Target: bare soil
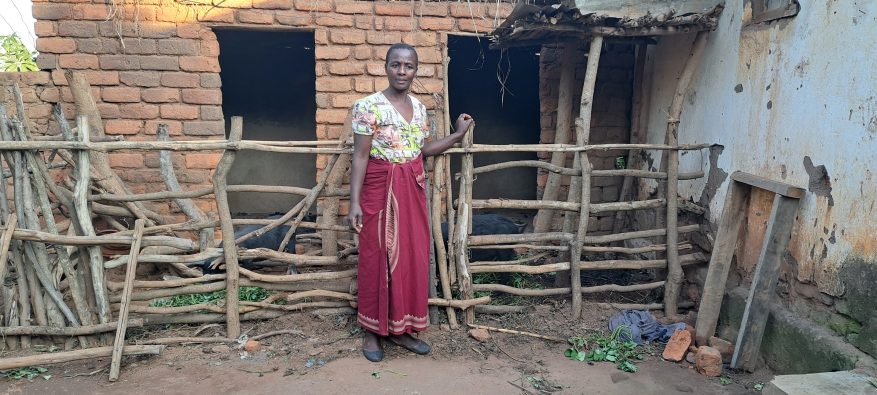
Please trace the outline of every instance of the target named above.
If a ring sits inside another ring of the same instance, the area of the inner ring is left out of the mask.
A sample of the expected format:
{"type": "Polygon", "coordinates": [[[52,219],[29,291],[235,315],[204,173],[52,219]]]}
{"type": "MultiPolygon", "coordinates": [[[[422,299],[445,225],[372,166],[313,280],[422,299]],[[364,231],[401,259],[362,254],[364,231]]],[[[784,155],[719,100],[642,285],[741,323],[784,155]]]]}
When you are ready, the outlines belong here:
{"type": "MultiPolygon", "coordinates": [[[[225,350],[215,344],[170,346],[161,356],[125,358],[120,380],[114,383],[107,382],[108,359],[83,361],[49,366],[50,379],[36,378],[32,381],[0,379],[0,394],[68,394],[153,393],[171,394],[214,393],[302,393],[306,394],[363,393],[397,393],[442,394],[458,392],[481,394],[581,394],[737,394],[752,393],[754,384],[770,379],[764,375],[728,374],[733,383],[723,385],[719,379],[701,376],[687,363],[673,363],[660,360],[661,345],[652,346],[637,373],[625,373],[608,363],[589,364],[570,360],[562,356],[567,345],[514,334],[493,333],[490,341],[481,343],[468,336],[465,329],[447,330],[435,325],[421,336],[434,346],[430,356],[417,356],[389,343],[385,344],[386,358],[382,363],[370,363],[361,356],[359,329],[352,316],[341,315],[318,318],[306,313],[297,313],[269,321],[245,323],[244,332],[253,335],[279,329],[299,329],[304,335],[282,335],[264,339],[261,351],[246,353],[233,345],[225,350]]],[[[530,313],[501,316],[479,315],[479,324],[534,332],[563,338],[605,327],[606,319],[615,311],[593,308],[577,322],[564,317],[569,308],[562,305],[537,305],[530,313]]],[[[173,336],[192,336],[199,326],[177,326],[159,330],[132,332],[128,342],[146,342],[150,339],[173,336]]],[[[206,329],[200,336],[222,335],[220,326],[206,329]]]]}

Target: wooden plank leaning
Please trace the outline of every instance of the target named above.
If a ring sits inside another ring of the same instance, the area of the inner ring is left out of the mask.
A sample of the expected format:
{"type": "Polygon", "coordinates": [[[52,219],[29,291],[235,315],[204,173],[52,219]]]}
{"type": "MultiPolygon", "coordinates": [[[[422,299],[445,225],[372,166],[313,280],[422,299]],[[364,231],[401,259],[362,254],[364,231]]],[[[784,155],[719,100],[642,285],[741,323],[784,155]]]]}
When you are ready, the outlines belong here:
{"type": "MultiPolygon", "coordinates": [[[[577,229],[570,247],[570,269],[573,317],[577,319],[581,317],[582,300],[580,270],[579,264],[583,242],[587,232],[589,216],[592,165],[589,159],[587,151],[579,151],[578,155],[582,173],[580,189],[581,196],[580,201],[581,206],[577,229]]],[[[587,145],[589,141],[595,84],[603,45],[603,36],[595,35],[591,40],[586,69],[585,79],[583,84],[580,108],[580,117],[576,123],[577,145],[587,145]]]]}
{"type": "Polygon", "coordinates": [[[125,285],[123,290],[120,310],[118,316],[118,322],[113,347],[112,356],[109,374],[109,381],[115,381],[119,378],[121,361],[128,321],[129,306],[133,290],[137,264],[137,260],[141,246],[141,241],[145,224],[144,219],[137,219],[135,223],[134,236],[134,241],[131,247],[128,264],[126,268],[125,285]]]}

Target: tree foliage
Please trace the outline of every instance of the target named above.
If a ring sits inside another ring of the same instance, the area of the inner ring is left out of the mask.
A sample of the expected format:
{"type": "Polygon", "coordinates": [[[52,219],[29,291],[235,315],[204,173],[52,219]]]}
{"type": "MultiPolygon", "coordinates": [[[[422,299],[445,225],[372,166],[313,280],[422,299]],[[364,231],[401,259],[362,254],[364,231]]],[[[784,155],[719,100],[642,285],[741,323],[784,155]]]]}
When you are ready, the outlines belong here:
{"type": "Polygon", "coordinates": [[[0,71],[9,72],[17,72],[38,71],[39,69],[35,61],[36,52],[31,52],[14,33],[13,35],[0,36],[0,71]]]}

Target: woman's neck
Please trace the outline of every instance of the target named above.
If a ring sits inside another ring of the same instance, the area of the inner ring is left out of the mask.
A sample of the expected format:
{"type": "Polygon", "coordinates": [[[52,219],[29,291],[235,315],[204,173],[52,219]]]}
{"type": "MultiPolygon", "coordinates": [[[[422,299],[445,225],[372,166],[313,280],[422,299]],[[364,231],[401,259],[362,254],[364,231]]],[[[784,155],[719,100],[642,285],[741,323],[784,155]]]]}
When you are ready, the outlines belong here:
{"type": "Polygon", "coordinates": [[[399,91],[390,87],[389,87],[383,91],[384,96],[391,100],[396,100],[400,101],[407,98],[408,94],[407,90],[403,91],[399,91]]]}

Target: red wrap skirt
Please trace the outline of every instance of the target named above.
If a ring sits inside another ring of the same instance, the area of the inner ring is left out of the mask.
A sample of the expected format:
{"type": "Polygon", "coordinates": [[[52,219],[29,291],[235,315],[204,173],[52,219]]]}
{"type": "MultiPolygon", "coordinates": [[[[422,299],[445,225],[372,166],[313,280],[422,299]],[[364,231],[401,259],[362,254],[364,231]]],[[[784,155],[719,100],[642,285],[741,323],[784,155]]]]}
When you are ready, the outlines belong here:
{"type": "Polygon", "coordinates": [[[358,288],[358,321],[364,329],[382,335],[410,333],[422,331],[428,327],[428,281],[430,238],[425,195],[425,176],[422,156],[401,165],[370,157],[360,197],[360,203],[363,213],[363,227],[359,235],[358,288]]]}

